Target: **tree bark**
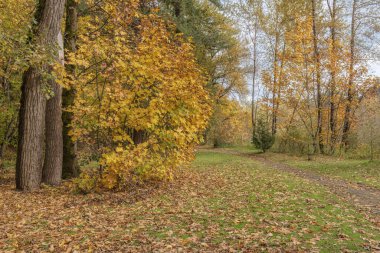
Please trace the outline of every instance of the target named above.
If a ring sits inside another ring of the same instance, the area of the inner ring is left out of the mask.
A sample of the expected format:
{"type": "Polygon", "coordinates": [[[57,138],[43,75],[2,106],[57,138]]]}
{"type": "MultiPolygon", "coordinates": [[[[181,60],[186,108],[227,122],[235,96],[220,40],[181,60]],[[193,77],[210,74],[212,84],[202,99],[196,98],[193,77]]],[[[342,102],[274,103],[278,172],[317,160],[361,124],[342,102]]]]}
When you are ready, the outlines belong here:
{"type": "MultiPolygon", "coordinates": [[[[69,134],[73,117],[73,113],[68,110],[73,105],[75,94],[75,89],[72,87],[68,89],[63,88],[63,95],[62,102],[63,110],[62,114],[63,128],[63,177],[68,178],[77,177],[79,174],[79,169],[77,161],[77,146],[76,142],[74,142],[69,134]]],[[[65,48],[67,53],[71,53],[76,52],[77,48],[77,33],[78,15],[77,4],[75,0],[67,0],[66,12],[65,37],[64,42],[65,48]]],[[[67,72],[73,76],[75,73],[75,66],[69,63],[65,67],[67,72]]]]}
{"type": "MultiPolygon", "coordinates": [[[[43,88],[43,80],[41,72],[52,68],[46,65],[38,69],[35,67],[31,67],[25,72],[23,77],[21,101],[20,102],[18,148],[16,166],[16,188],[25,191],[32,191],[39,188],[42,176],[42,169],[44,142],[46,100],[43,88]]],[[[50,48],[55,47],[60,29],[60,25],[63,14],[65,0],[40,0],[38,6],[35,16],[37,21],[33,31],[33,42],[37,47],[50,48]]]]}
{"type": "Polygon", "coordinates": [[[16,188],[20,190],[31,191],[38,189],[41,181],[43,158],[45,118],[45,114],[46,100],[42,90],[41,77],[36,69],[30,68],[24,75],[23,79],[21,101],[20,101],[19,124],[18,151],[16,165],[16,188]]]}
{"type": "MultiPolygon", "coordinates": [[[[61,183],[62,173],[63,148],[62,129],[62,90],[61,86],[54,81],[50,82],[51,89],[54,94],[54,96],[47,101],[46,109],[45,124],[45,136],[46,140],[45,155],[45,159],[43,168],[42,179],[43,182],[50,185],[58,185],[61,183]]],[[[60,47],[59,59],[63,65],[63,59],[64,55],[63,50],[63,40],[62,35],[63,34],[59,33],[58,38],[58,43],[60,47]]]]}

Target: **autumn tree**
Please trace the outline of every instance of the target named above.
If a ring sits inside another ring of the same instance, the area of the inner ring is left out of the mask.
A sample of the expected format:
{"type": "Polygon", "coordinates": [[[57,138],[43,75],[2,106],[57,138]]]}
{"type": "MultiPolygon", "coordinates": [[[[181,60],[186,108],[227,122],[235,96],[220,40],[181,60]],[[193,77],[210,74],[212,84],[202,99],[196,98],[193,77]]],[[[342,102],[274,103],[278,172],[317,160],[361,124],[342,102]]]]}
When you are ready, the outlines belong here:
{"type": "MultiPolygon", "coordinates": [[[[361,97],[365,94],[371,77],[368,72],[368,60],[374,58],[376,51],[375,41],[377,37],[375,30],[376,24],[376,9],[380,5],[375,1],[356,1],[349,2],[336,0],[322,1],[316,0],[300,1],[265,0],[261,1],[240,0],[234,1],[231,5],[241,10],[233,12],[237,20],[242,20],[247,27],[241,28],[242,36],[254,50],[260,52],[259,66],[260,70],[254,91],[261,93],[251,101],[257,105],[255,111],[263,111],[264,118],[271,122],[272,134],[278,136],[275,147],[282,151],[287,147],[299,147],[300,151],[311,150],[316,153],[321,152],[332,154],[338,152],[336,148],[350,138],[349,129],[356,124],[353,118],[361,97]],[[258,31],[261,44],[255,44],[254,33],[251,31],[258,31]],[[259,20],[257,28],[255,25],[255,20],[259,20]]],[[[251,60],[254,69],[255,61],[251,60]]]]}
{"type": "MultiPolygon", "coordinates": [[[[206,126],[210,110],[207,93],[205,87],[207,80],[194,59],[193,47],[179,34],[175,32],[175,27],[163,19],[152,8],[141,10],[140,1],[132,0],[128,1],[104,1],[93,14],[80,18],[78,23],[82,28],[78,34],[78,50],[70,54],[69,61],[76,65],[80,74],[76,76],[70,76],[76,89],[74,104],[70,110],[73,114],[71,134],[75,141],[79,140],[88,147],[93,155],[100,163],[97,177],[99,185],[109,188],[122,187],[132,178],[141,180],[148,179],[167,179],[171,177],[175,168],[191,159],[194,145],[201,141],[200,133],[206,126]],[[110,14],[113,18],[109,19],[110,14]]],[[[83,173],[81,178],[85,181],[89,174],[83,173]]]]}
{"type": "MultiPolygon", "coordinates": [[[[235,100],[237,96],[245,94],[247,90],[245,86],[244,75],[246,71],[241,64],[247,53],[244,47],[237,38],[238,31],[234,26],[234,22],[228,16],[225,5],[220,1],[208,1],[190,0],[182,1],[162,0],[162,12],[169,16],[175,22],[178,32],[182,32],[185,36],[191,39],[195,47],[195,54],[197,61],[207,73],[209,77],[207,88],[214,102],[213,112],[217,112],[224,109],[220,106],[226,102],[226,98],[230,99],[233,95],[235,100]]],[[[221,114],[215,113],[211,118],[210,123],[205,134],[207,141],[217,145],[218,139],[223,139],[223,136],[216,136],[214,130],[220,127],[213,124],[224,120],[221,114]]]]}

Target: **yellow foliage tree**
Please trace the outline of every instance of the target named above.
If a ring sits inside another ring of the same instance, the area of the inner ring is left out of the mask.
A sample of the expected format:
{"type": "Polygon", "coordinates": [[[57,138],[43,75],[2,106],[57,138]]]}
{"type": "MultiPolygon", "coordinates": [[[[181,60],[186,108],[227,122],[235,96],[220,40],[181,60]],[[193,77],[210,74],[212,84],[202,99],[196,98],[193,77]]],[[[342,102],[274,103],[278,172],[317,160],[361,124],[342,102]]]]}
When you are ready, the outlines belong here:
{"type": "Polygon", "coordinates": [[[170,179],[174,169],[192,159],[194,145],[201,141],[200,132],[205,129],[211,109],[207,93],[204,86],[208,82],[195,61],[192,45],[179,34],[175,33],[175,28],[166,22],[152,8],[148,13],[142,11],[142,3],[137,0],[120,1],[104,1],[95,14],[84,17],[80,20],[79,50],[70,57],[70,61],[78,66],[77,75],[70,79],[76,81],[69,83],[76,88],[76,99],[72,111],[74,115],[72,135],[75,139],[88,144],[97,153],[100,164],[100,182],[107,188],[121,187],[132,178],[139,179],[170,179]]]}

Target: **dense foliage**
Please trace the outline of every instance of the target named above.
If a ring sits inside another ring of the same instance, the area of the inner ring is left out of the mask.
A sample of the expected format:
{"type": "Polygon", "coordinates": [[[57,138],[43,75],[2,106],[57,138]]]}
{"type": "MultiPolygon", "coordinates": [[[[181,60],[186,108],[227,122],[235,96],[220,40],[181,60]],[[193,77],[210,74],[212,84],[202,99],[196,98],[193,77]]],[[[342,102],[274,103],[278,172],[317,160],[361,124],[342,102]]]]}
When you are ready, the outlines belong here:
{"type": "Polygon", "coordinates": [[[0,165],[1,159],[5,152],[8,145],[15,146],[16,144],[17,127],[18,117],[17,119],[19,105],[21,81],[22,77],[22,71],[27,67],[28,63],[32,57],[30,49],[27,44],[29,27],[32,20],[31,16],[33,5],[32,1],[24,0],[3,0],[0,6],[0,112],[0,165]]]}
{"type": "Polygon", "coordinates": [[[355,0],[351,1],[331,0],[290,1],[282,0],[245,0],[241,1],[233,1],[229,5],[233,16],[241,23],[241,36],[247,41],[250,52],[250,69],[249,82],[252,92],[251,96],[253,125],[258,124],[259,115],[263,115],[271,130],[271,134],[276,137],[275,149],[282,152],[337,154],[350,153],[362,150],[363,135],[358,135],[360,127],[360,118],[357,110],[361,107],[368,92],[379,87],[379,80],[371,69],[375,64],[368,59],[378,59],[379,54],[378,47],[379,36],[378,19],[379,1],[365,1],[355,0]]]}
{"type": "Polygon", "coordinates": [[[174,170],[192,159],[195,145],[204,144],[214,146],[255,144],[264,151],[272,147],[283,152],[338,154],[343,152],[370,153],[373,159],[378,151],[378,113],[372,101],[377,101],[379,80],[370,74],[370,60],[377,57],[376,41],[379,37],[376,10],[380,5],[373,0],[363,3],[359,0],[347,2],[338,0],[287,1],[283,0],[232,1],[204,0],[99,0],[39,0],[4,0],[0,7],[0,165],[4,158],[4,153],[11,154],[6,159],[15,160],[17,152],[16,172],[21,185],[17,189],[38,189],[41,182],[56,185],[60,184],[62,176],[77,177],[81,165],[83,174],[77,181],[81,188],[93,188],[97,186],[112,188],[122,187],[132,180],[159,180],[172,178],[174,170]]]}
{"type": "Polygon", "coordinates": [[[139,1],[105,1],[96,15],[83,17],[80,21],[79,49],[76,54],[71,55],[70,61],[79,68],[73,86],[76,90],[76,97],[74,105],[71,109],[74,115],[72,135],[75,139],[90,146],[92,154],[97,155],[102,168],[101,179],[104,186],[112,188],[126,182],[132,176],[142,179],[151,178],[170,178],[174,169],[191,159],[194,145],[202,140],[199,134],[206,126],[210,110],[207,92],[204,87],[207,81],[199,66],[195,63],[192,45],[184,39],[182,35],[175,33],[173,26],[160,18],[154,10],[146,14],[140,10],[139,1]],[[114,17],[101,27],[105,14],[114,17]]]}

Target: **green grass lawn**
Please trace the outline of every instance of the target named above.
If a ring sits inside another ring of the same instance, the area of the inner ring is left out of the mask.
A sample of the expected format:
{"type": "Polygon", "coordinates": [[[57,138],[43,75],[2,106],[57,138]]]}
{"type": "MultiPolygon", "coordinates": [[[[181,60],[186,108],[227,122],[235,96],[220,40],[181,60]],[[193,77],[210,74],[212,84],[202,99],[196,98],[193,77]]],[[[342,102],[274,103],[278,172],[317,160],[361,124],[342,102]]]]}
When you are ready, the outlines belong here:
{"type": "Polygon", "coordinates": [[[198,154],[194,167],[201,171],[208,171],[217,174],[226,179],[226,188],[214,192],[215,196],[210,200],[216,210],[224,210],[233,214],[234,220],[224,219],[220,227],[222,231],[239,231],[250,234],[255,234],[261,244],[270,247],[293,247],[306,250],[317,249],[323,252],[337,252],[346,249],[356,251],[364,251],[366,242],[380,240],[380,233],[360,214],[351,207],[341,201],[321,187],[306,182],[293,176],[278,172],[264,167],[251,160],[230,155],[203,152],[198,154]]]}
{"type": "Polygon", "coordinates": [[[106,251],[139,252],[269,252],[287,251],[292,252],[370,252],[375,250],[380,240],[380,230],[362,214],[323,188],[288,174],[265,167],[251,159],[234,155],[217,153],[201,150],[190,168],[184,170],[174,182],[155,191],[136,202],[129,203],[130,193],[106,193],[100,194],[76,195],[62,188],[44,188],[37,194],[22,194],[15,192],[11,186],[0,186],[0,200],[3,204],[0,208],[0,252],[21,250],[38,252],[47,251],[65,252],[69,248],[81,252],[102,250],[106,251]]]}

